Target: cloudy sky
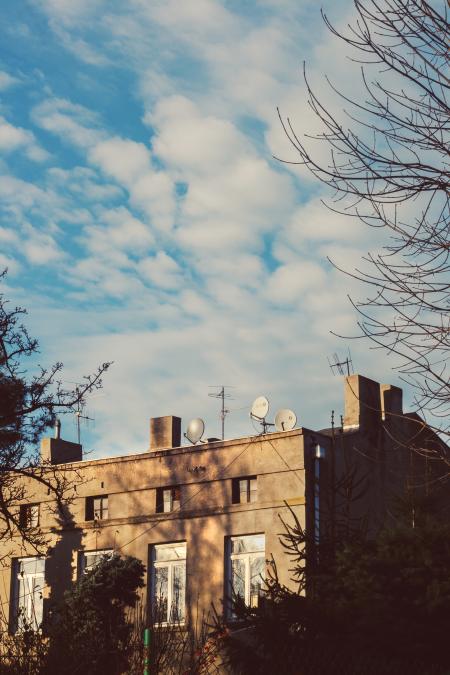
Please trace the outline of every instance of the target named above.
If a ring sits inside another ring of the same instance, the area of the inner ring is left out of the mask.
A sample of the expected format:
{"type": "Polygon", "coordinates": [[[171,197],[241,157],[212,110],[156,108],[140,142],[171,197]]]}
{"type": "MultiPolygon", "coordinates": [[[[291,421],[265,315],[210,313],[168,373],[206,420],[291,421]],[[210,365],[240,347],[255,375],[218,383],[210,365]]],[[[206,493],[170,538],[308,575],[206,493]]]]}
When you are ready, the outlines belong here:
{"type": "MultiPolygon", "coordinates": [[[[232,385],[226,429],[227,437],[252,433],[248,409],[254,397],[265,393],[271,401],[270,419],[278,407],[293,407],[301,424],[311,427],[328,426],[331,408],[342,413],[341,379],[331,375],[327,360],[336,350],[344,356],[349,343],[329,333],[356,334],[355,319],[346,294],[365,295],[326,262],[327,255],[350,270],[374,244],[374,234],[354,220],[333,214],[322,205],[324,191],[303,169],[278,162],[273,156],[296,160],[277,118],[277,107],[292,120],[299,135],[318,129],[307,103],[301,72],[304,59],[315,88],[329,105],[338,105],[323,79],[326,72],[340,88],[354,90],[358,77],[341,44],[325,30],[316,0],[3,0],[0,33],[0,265],[10,268],[5,293],[29,310],[28,324],[41,343],[40,363],[65,362],[65,381],[75,381],[105,360],[115,361],[99,395],[93,396],[86,411],[96,422],[82,432],[86,449],[95,449],[96,456],[144,450],[148,443],[148,417],[169,414],[206,419],[208,437],[219,435],[218,401],[209,397],[210,385],[232,385]]],[[[366,344],[351,342],[355,370],[377,379],[395,382],[390,363],[366,344]]],[[[322,5],[339,26],[351,19],[352,3],[348,0],[328,1],[322,5]]],[[[63,436],[75,439],[74,419],[63,419],[63,436]]]]}

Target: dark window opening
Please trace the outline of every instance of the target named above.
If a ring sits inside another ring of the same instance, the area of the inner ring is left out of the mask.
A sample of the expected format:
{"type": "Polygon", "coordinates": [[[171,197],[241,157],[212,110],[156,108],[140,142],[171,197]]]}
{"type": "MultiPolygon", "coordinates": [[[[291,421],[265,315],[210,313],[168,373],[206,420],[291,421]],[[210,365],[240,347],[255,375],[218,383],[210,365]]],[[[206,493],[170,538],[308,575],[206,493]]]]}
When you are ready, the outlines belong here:
{"type": "Polygon", "coordinates": [[[103,520],[108,519],[108,496],[102,495],[104,496],[92,496],[86,498],[86,520],[103,520]]]}
{"type": "Polygon", "coordinates": [[[181,501],[181,490],[179,486],[174,486],[166,488],[157,488],[156,497],[156,513],[167,513],[176,511],[180,509],[181,501]]]}
{"type": "Polygon", "coordinates": [[[257,501],[257,476],[249,476],[251,477],[239,478],[232,479],[232,503],[238,504],[241,503],[252,503],[257,501]]]}
{"type": "Polygon", "coordinates": [[[25,529],[37,527],[39,526],[39,504],[26,504],[20,506],[19,519],[20,526],[25,529]]]}

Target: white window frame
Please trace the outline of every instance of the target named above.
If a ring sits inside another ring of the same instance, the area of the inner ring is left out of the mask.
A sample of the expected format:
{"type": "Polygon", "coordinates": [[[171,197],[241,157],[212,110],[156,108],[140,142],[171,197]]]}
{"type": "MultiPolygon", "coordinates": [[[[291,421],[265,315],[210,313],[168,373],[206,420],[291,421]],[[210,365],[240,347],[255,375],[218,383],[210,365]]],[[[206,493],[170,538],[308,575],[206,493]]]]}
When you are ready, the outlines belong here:
{"type": "Polygon", "coordinates": [[[152,608],[158,601],[156,594],[156,569],[168,568],[167,591],[167,613],[164,621],[157,621],[156,625],[166,626],[167,625],[184,625],[186,619],[172,621],[171,617],[174,599],[174,568],[181,565],[179,564],[184,562],[184,571],[185,581],[184,583],[185,595],[183,599],[183,612],[184,618],[186,613],[186,570],[187,550],[186,541],[182,542],[153,544],[151,558],[152,562],[151,571],[151,596],[152,608]],[[171,560],[156,560],[156,553],[158,549],[167,548],[174,548],[184,546],[184,558],[180,558],[171,560]]]}
{"type": "Polygon", "coordinates": [[[109,558],[114,555],[114,549],[103,549],[99,550],[78,551],[78,578],[80,578],[86,574],[98,564],[103,556],[107,556],[109,558]],[[90,554],[95,554],[97,558],[98,558],[96,562],[91,565],[86,566],[86,556],[90,554]]]}
{"type": "Polygon", "coordinates": [[[251,476],[249,477],[238,478],[239,496],[239,503],[243,504],[246,503],[255,503],[257,500],[258,491],[257,484],[257,476],[251,476]],[[245,490],[241,490],[241,483],[245,482],[245,490]],[[245,494],[245,498],[243,501],[240,497],[245,494]],[[256,486],[254,490],[251,489],[252,485],[256,486]],[[254,496],[254,499],[251,497],[254,496]]]}
{"type": "Polygon", "coordinates": [[[13,626],[13,631],[18,632],[22,631],[20,610],[24,608],[23,616],[34,630],[39,630],[43,619],[43,593],[45,585],[45,557],[41,556],[27,557],[13,559],[12,569],[13,573],[13,610],[12,614],[13,626]],[[44,570],[37,572],[29,572],[24,574],[19,571],[21,563],[26,561],[28,563],[44,561],[44,570]],[[24,602],[21,603],[20,590],[20,582],[23,581],[24,593],[23,598],[24,602]],[[41,579],[41,585],[36,589],[35,581],[41,579]],[[41,620],[39,623],[36,616],[40,616],[41,620]],[[35,612],[38,605],[39,611],[35,612]]]}
{"type": "Polygon", "coordinates": [[[162,510],[158,511],[158,513],[169,513],[179,511],[181,507],[181,490],[180,486],[170,486],[166,487],[162,487],[157,489],[160,490],[160,503],[162,506],[162,510]],[[178,493],[178,499],[174,499],[177,491],[178,493]]]}
{"type": "Polygon", "coordinates": [[[251,601],[251,562],[256,559],[263,558],[265,563],[266,558],[265,551],[265,533],[255,533],[246,535],[232,536],[228,538],[228,577],[229,599],[229,606],[228,608],[230,617],[234,616],[232,609],[233,595],[233,578],[232,561],[237,560],[244,561],[245,568],[244,579],[244,602],[249,608],[251,601]],[[252,537],[259,536],[264,537],[264,550],[254,551],[248,551],[237,553],[232,553],[232,542],[252,537]]]}

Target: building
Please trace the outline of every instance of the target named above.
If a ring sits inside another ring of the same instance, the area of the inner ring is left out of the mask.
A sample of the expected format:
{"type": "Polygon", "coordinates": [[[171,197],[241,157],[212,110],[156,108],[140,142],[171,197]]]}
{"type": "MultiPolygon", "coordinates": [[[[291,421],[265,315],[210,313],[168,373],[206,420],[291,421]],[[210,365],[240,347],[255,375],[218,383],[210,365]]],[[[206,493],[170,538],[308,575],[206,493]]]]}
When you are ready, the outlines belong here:
{"type": "Polygon", "coordinates": [[[345,378],[345,410],[340,424],[317,432],[301,426],[289,431],[181,446],[181,419],[174,416],[151,419],[148,451],[119,457],[83,461],[81,446],[56,437],[42,440],[42,460],[76,477],[67,513],[59,515],[47,490],[34,483],[28,490],[29,500],[18,507],[21,520],[42,529],[50,541],[46,556],[37,556],[18,539],[14,539],[7,563],[1,570],[0,592],[2,607],[8,607],[10,631],[19,630],[24,618],[38,627],[52,605],[60,600],[65,589],[104,555],[114,552],[140,557],[147,569],[145,597],[151,608],[159,597],[159,622],[192,622],[198,613],[207,614],[212,604],[231,613],[226,599],[232,587],[250,605],[257,604],[268,557],[274,556],[281,582],[290,586],[289,562],[278,539],[281,528],[279,515],[288,520],[291,508],[303,526],[320,538],[322,516],[330,507],[330,488],[350,457],[367,486],[362,500],[354,506],[355,511],[368,516],[369,527],[374,531],[385,518],[391,495],[414,485],[414,476],[429,471],[427,459],[410,450],[411,440],[430,451],[441,442],[416,416],[402,413],[402,390],[354,375],[345,378]]]}

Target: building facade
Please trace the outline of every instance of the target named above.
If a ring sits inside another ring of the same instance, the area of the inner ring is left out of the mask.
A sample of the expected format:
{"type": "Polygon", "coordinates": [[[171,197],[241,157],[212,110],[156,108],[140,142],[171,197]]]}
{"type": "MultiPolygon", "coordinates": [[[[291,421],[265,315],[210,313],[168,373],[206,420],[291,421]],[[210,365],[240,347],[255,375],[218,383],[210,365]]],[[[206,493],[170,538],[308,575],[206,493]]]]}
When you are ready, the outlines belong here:
{"type": "MultiPolygon", "coordinates": [[[[268,558],[274,558],[281,583],[291,586],[290,562],[280,542],[281,518],[288,521],[293,512],[301,524],[319,540],[323,516],[330,508],[329,492],[350,458],[366,482],[364,497],[354,508],[368,516],[369,528],[375,529],[385,520],[388,500],[411,481],[411,450],[406,450],[406,440],[419,437],[421,444],[438,442],[431,433],[424,441],[425,427],[414,416],[402,414],[402,390],[355,375],[345,378],[345,410],[341,424],[317,432],[304,427],[231,440],[205,442],[181,446],[181,418],[171,416],[150,420],[150,450],[139,454],[83,461],[81,446],[54,437],[42,440],[42,459],[75,477],[66,513],[59,513],[48,490],[34,483],[28,487],[28,500],[19,505],[19,517],[31,527],[38,525],[49,539],[45,555],[38,555],[17,538],[10,541],[7,560],[0,572],[0,597],[12,632],[27,623],[39,627],[51,607],[59,602],[69,585],[97,563],[102,555],[132,555],[143,561],[147,569],[144,595],[149,608],[157,609],[159,623],[189,623],[209,613],[212,606],[231,615],[232,609],[227,600],[233,592],[241,595],[248,605],[258,604],[268,558]]],[[[427,470],[424,461],[420,461],[419,474],[427,470]]]]}

